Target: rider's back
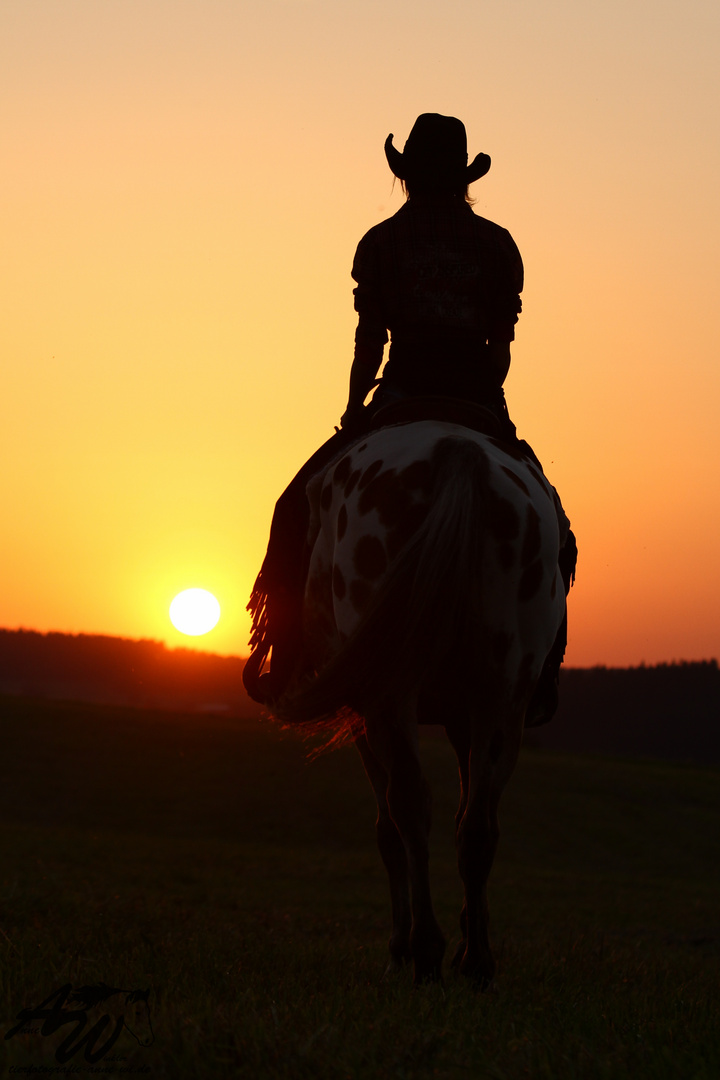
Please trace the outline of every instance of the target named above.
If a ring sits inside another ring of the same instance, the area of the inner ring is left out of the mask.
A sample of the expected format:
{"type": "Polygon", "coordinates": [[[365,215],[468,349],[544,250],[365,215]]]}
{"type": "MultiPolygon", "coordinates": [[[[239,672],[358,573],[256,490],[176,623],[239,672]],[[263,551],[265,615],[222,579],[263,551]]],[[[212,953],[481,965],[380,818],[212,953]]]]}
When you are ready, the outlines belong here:
{"type": "Polygon", "coordinates": [[[357,247],[352,273],[356,281],[355,306],[361,323],[391,331],[391,347],[383,376],[394,384],[415,393],[438,392],[438,379],[449,388],[478,380],[497,380],[492,368],[485,362],[486,342],[511,342],[521,305],[519,294],[524,283],[521,256],[508,230],[475,214],[464,199],[450,196],[443,198],[412,198],[392,217],[370,229],[357,247]]]}

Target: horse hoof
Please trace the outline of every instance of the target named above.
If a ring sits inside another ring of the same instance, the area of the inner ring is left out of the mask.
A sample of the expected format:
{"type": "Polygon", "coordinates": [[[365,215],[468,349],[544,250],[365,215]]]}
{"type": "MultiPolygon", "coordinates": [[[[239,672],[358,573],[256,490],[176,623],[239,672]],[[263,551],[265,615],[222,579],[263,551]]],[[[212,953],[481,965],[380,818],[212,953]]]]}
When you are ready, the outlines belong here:
{"type": "Polygon", "coordinates": [[[403,970],[405,963],[402,958],[391,957],[383,975],[383,979],[391,978],[399,974],[403,970]]]}
{"type": "Polygon", "coordinates": [[[466,945],[465,941],[461,941],[457,947],[450,964],[452,969],[457,969],[459,968],[466,951],[466,945]]]}
{"type": "Polygon", "coordinates": [[[489,962],[482,963],[477,957],[470,957],[466,952],[459,966],[460,974],[469,980],[474,987],[481,992],[497,992],[494,980],[495,965],[491,958],[489,962]]]}
{"type": "Polygon", "coordinates": [[[433,965],[429,968],[419,970],[416,964],[413,984],[416,987],[433,984],[438,984],[443,985],[443,980],[442,975],[441,964],[437,965],[433,965]]]}
{"type": "Polygon", "coordinates": [[[415,976],[412,987],[417,988],[431,986],[437,986],[444,987],[444,981],[440,973],[430,973],[420,976],[415,976]]]}
{"type": "Polygon", "coordinates": [[[478,971],[471,973],[461,972],[467,980],[473,990],[481,993],[494,994],[498,992],[497,985],[493,976],[478,971]]]}

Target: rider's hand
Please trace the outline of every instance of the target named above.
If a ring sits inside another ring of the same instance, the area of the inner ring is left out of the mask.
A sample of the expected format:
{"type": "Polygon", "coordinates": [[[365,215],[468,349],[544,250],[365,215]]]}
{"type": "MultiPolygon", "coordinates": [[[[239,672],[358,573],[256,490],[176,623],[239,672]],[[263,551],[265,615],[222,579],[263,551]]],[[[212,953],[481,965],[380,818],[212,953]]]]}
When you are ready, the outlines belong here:
{"type": "Polygon", "coordinates": [[[363,417],[364,405],[358,406],[348,406],[340,421],[341,428],[345,431],[350,433],[354,429],[360,426],[363,417]]]}

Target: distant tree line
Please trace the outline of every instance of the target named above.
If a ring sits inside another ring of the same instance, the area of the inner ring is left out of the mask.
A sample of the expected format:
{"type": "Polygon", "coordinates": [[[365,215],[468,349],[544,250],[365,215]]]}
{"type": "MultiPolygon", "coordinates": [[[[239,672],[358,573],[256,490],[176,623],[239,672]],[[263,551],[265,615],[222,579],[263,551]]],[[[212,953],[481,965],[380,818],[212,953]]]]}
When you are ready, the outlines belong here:
{"type": "Polygon", "coordinates": [[[571,752],[681,760],[710,764],[720,762],[720,673],[716,659],[706,661],[674,663],[619,669],[601,667],[563,670],[561,674],[560,708],[552,723],[527,733],[525,741],[532,745],[571,752]]]}
{"type": "MultiPolygon", "coordinates": [[[[131,640],[101,635],[46,633],[24,630],[0,630],[0,693],[174,709],[256,715],[261,711],[245,694],[241,679],[244,660],[186,649],[171,649],[154,640],[131,640]]],[[[685,760],[702,763],[720,763],[720,673],[716,660],[626,668],[563,669],[559,712],[550,724],[526,733],[527,745],[569,752],[685,760]]]]}
{"type": "Polygon", "coordinates": [[[102,635],[47,633],[24,630],[0,630],[0,693],[177,709],[253,713],[259,711],[245,693],[241,679],[244,661],[237,657],[227,657],[186,649],[168,649],[163,643],[152,640],[131,640],[102,635]]]}

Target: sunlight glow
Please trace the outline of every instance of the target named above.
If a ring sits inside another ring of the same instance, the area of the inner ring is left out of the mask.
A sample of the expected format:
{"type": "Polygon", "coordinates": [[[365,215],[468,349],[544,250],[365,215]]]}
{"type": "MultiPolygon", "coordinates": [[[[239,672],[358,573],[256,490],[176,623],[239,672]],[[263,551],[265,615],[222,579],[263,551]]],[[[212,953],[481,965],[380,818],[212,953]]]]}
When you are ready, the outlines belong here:
{"type": "Polygon", "coordinates": [[[220,605],[214,595],[206,590],[198,588],[191,588],[183,591],[176,596],[170,605],[169,612],[170,619],[177,630],[187,635],[196,636],[206,634],[216,626],[220,617],[220,605]]]}
{"type": "Polygon", "coordinates": [[[421,110],[457,116],[466,124],[469,154],[489,153],[493,168],[471,188],[475,212],[511,232],[525,263],[526,283],[506,389],[509,414],[556,486],[579,542],[578,575],[569,600],[568,667],[720,658],[720,483],[720,322],[715,313],[720,285],[720,170],[718,2],[660,0],[649,23],[647,1],[416,4],[358,4],[295,0],[262,3],[64,0],[8,0],[0,5],[3,168],[0,178],[2,220],[0,454],[14,464],[0,474],[1,627],[102,634],[247,656],[252,619],[244,608],[264,558],[275,502],[303,464],[331,435],[346,406],[356,324],[351,269],[359,238],[405,203],[382,152],[389,131],[400,149],[421,110]],[[201,584],[223,598],[220,623],[201,643],[197,624],[169,625],[169,601],[187,584],[201,584]]]}

